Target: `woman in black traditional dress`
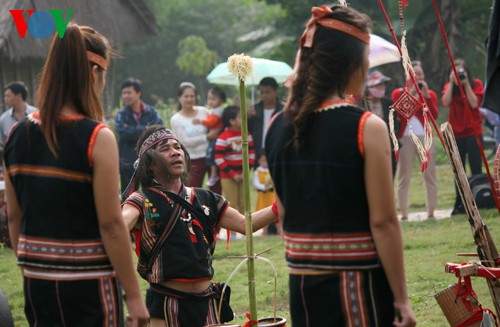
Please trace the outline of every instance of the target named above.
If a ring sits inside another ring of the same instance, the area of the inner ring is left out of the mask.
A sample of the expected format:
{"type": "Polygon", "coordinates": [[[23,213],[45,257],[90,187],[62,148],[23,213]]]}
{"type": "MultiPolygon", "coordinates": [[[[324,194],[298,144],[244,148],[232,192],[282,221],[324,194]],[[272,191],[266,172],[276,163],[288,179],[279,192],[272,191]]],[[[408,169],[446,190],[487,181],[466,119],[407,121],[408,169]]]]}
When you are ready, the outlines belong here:
{"type": "Polygon", "coordinates": [[[404,271],[402,237],[394,202],[389,139],[387,127],[382,119],[351,104],[349,95],[358,95],[362,92],[369,65],[369,18],[353,9],[338,5],[330,8],[326,6],[313,8],[313,14],[301,39],[293,84],[285,110],[275,117],[268,130],[265,147],[270,169],[278,199],[278,210],[283,219],[283,235],[290,274],[290,304],[293,326],[415,326],[415,319],[408,297],[404,271]]]}

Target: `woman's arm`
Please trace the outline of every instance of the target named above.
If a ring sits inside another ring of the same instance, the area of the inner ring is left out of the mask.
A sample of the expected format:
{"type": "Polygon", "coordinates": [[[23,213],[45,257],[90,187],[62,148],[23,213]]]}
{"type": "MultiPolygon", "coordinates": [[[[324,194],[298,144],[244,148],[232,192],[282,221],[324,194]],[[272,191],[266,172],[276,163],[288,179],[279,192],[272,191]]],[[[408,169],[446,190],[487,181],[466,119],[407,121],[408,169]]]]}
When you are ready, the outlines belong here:
{"type": "Polygon", "coordinates": [[[23,212],[17,199],[17,197],[9,175],[4,163],[5,178],[5,182],[7,203],[7,216],[8,222],[9,234],[11,241],[13,251],[17,256],[17,248],[19,236],[22,217],[23,212]]]}
{"type": "MultiPolygon", "coordinates": [[[[452,95],[453,83],[451,80],[451,76],[450,78],[450,82],[445,85],[445,89],[444,94],[443,94],[441,99],[443,106],[448,107],[450,106],[452,99],[452,95]]],[[[454,79],[454,74],[453,76],[453,81],[454,79]]]]}
{"type": "Polygon", "coordinates": [[[431,90],[428,90],[429,97],[424,99],[426,100],[425,101],[433,118],[436,119],[437,119],[439,114],[437,102],[437,97],[436,93],[431,90]]]}
{"type": "Polygon", "coordinates": [[[473,88],[472,84],[471,86],[468,79],[465,79],[462,83],[470,108],[474,110],[475,109],[479,109],[478,97],[477,96],[474,92],[473,88]]]}
{"type": "Polygon", "coordinates": [[[132,251],[129,234],[122,218],[119,199],[118,158],[118,151],[116,141],[113,133],[107,128],[103,128],[98,134],[93,150],[92,156],[94,164],[93,171],[93,185],[94,197],[98,218],[100,232],[105,249],[119,280],[127,295],[127,305],[130,316],[139,321],[139,325],[145,324],[149,318],[148,312],[143,302],[132,259],[132,251]]]}
{"type": "Polygon", "coordinates": [[[409,302],[405,277],[404,266],[402,236],[394,202],[393,185],[389,139],[386,124],[380,119],[372,115],[367,121],[364,130],[365,160],[365,180],[369,207],[370,225],[375,244],[391,289],[394,297],[394,307],[401,313],[402,321],[395,326],[413,326],[416,322],[409,302]]]}

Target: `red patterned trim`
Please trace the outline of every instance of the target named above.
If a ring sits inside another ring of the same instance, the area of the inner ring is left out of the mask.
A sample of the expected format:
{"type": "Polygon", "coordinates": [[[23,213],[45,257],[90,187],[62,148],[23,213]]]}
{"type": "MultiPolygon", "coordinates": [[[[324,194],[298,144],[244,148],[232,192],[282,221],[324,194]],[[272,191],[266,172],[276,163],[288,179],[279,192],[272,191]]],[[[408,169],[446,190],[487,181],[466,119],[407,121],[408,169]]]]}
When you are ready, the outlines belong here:
{"type": "Polygon", "coordinates": [[[99,123],[101,124],[98,124],[92,133],[90,138],[87,150],[87,154],[89,163],[89,167],[92,168],[93,166],[93,150],[95,142],[99,132],[102,128],[107,127],[107,125],[103,123],[99,123]]]}
{"type": "Polygon", "coordinates": [[[9,167],[8,166],[7,171],[10,176],[14,176],[18,174],[45,177],[60,178],[69,180],[77,182],[84,182],[89,183],[92,181],[92,177],[88,174],[58,168],[37,166],[31,165],[13,165],[9,167]]]}
{"type": "Polygon", "coordinates": [[[67,261],[68,263],[81,262],[104,261],[108,259],[102,241],[98,240],[93,240],[78,242],[27,237],[21,234],[19,241],[17,252],[18,257],[42,259],[52,261],[67,261]]]}
{"type": "MultiPolygon", "coordinates": [[[[85,116],[81,114],[78,114],[62,115],[63,114],[59,115],[58,119],[62,121],[70,121],[81,120],[85,118],[85,116]]],[[[41,121],[41,116],[39,111],[37,111],[31,114],[34,119],[40,121],[41,121]]]]}
{"type": "Polygon", "coordinates": [[[347,327],[366,326],[368,325],[368,317],[366,309],[366,300],[363,291],[363,276],[361,272],[343,271],[340,275],[342,306],[347,327]]]}
{"type": "Polygon", "coordinates": [[[352,261],[372,259],[377,259],[377,253],[373,239],[370,233],[360,234],[325,234],[319,235],[301,234],[294,234],[286,233],[282,236],[285,242],[285,252],[288,258],[293,259],[305,259],[325,261],[339,260],[342,261],[352,261]]]}
{"type": "Polygon", "coordinates": [[[364,157],[364,129],[366,121],[371,115],[373,113],[369,112],[364,112],[359,122],[358,129],[358,146],[361,156],[364,157]]]}

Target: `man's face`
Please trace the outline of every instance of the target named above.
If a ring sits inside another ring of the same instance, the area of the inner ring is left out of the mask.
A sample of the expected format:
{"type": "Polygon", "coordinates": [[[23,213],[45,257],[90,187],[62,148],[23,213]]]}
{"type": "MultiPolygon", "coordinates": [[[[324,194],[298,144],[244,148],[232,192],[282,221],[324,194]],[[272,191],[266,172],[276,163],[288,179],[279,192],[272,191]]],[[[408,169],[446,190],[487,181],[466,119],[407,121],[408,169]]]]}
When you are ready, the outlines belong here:
{"type": "Polygon", "coordinates": [[[7,108],[11,108],[15,106],[18,102],[21,97],[21,94],[15,95],[10,89],[6,89],[4,93],[4,100],[6,107],[7,108]]]}
{"type": "Polygon", "coordinates": [[[271,86],[259,86],[259,89],[260,97],[264,105],[269,104],[273,104],[275,101],[278,95],[278,90],[273,89],[271,86]]]}
{"type": "Polygon", "coordinates": [[[155,176],[160,176],[165,173],[169,173],[168,174],[170,178],[181,178],[186,170],[185,161],[185,155],[183,150],[180,144],[177,140],[173,139],[169,139],[165,142],[160,143],[156,148],[156,151],[159,152],[164,159],[167,166],[168,172],[159,172],[155,171],[155,167],[152,172],[155,172],[155,176]]]}
{"type": "Polygon", "coordinates": [[[132,106],[136,104],[140,101],[141,92],[137,92],[134,88],[133,86],[129,86],[122,89],[122,97],[124,104],[128,106],[132,106]]]}

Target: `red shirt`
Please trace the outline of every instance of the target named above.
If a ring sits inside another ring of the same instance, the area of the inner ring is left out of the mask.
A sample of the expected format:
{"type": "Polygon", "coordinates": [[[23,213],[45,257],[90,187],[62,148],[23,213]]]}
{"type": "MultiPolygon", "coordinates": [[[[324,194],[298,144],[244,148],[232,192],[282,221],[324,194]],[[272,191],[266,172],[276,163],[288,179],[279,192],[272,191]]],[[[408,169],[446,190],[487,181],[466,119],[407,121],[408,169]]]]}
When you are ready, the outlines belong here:
{"type": "MultiPolygon", "coordinates": [[[[429,89],[428,92],[430,96],[429,98],[424,98],[428,108],[433,118],[437,120],[438,114],[437,96],[435,92],[429,89]]],[[[398,138],[401,138],[403,135],[407,125],[407,121],[397,110],[398,118],[400,122],[400,127],[398,135],[398,138]]],[[[403,88],[399,88],[392,91],[391,97],[394,103],[396,102],[403,92],[403,88]]],[[[422,126],[424,125],[423,108],[419,108],[414,115],[421,122],[422,126]]]]}
{"type": "Polygon", "coordinates": [[[203,120],[202,119],[202,124],[208,128],[209,129],[220,129],[224,128],[224,125],[221,118],[216,114],[209,114],[207,118],[203,120]]]}
{"type": "MultiPolygon", "coordinates": [[[[452,125],[452,129],[456,138],[462,138],[474,135],[474,125],[477,131],[480,135],[483,133],[482,128],[482,118],[478,109],[484,94],[484,90],[482,82],[478,79],[474,79],[473,91],[477,98],[478,107],[472,108],[471,109],[473,120],[471,123],[470,116],[466,111],[466,107],[462,99],[460,93],[453,95],[449,108],[450,108],[448,122],[452,125]]],[[[442,93],[443,95],[449,87],[449,83],[446,83],[442,93]]]]}

